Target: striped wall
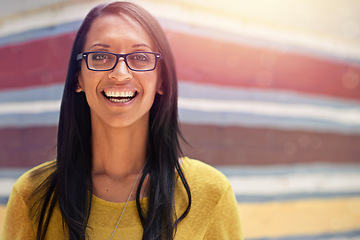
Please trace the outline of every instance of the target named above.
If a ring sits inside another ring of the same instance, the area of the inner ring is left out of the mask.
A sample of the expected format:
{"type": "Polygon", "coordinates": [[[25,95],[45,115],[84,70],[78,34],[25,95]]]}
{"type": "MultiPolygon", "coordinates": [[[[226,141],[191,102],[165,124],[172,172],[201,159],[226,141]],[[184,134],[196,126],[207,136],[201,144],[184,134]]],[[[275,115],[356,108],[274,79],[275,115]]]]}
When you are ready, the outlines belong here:
{"type": "MultiPolygon", "coordinates": [[[[239,204],[239,209],[242,219],[242,223],[245,239],[250,240],[270,239],[289,240],[326,240],[359,239],[360,230],[360,199],[359,195],[360,191],[360,166],[356,164],[343,165],[333,164],[317,164],[313,165],[303,164],[290,165],[272,165],[271,167],[227,166],[218,167],[228,178],[231,182],[239,204]]],[[[12,186],[16,179],[25,169],[4,168],[0,170],[0,204],[6,203],[12,186]]],[[[4,205],[0,205],[0,226],[3,220],[4,205]]]]}
{"type": "MultiPolygon", "coordinates": [[[[313,1],[303,0],[281,1],[277,0],[231,1],[144,0],[136,1],[154,14],[159,20],[165,31],[174,53],[179,81],[179,111],[182,131],[189,144],[182,143],[185,154],[216,166],[231,180],[238,201],[246,239],[253,240],[360,239],[360,49],[359,2],[350,0],[342,1],[313,1]]],[[[59,107],[71,45],[82,18],[89,9],[101,1],[33,0],[32,5],[21,4],[15,0],[0,10],[0,202],[0,227],[5,206],[13,184],[17,177],[29,168],[54,157],[56,150],[56,135],[59,107]]]]}

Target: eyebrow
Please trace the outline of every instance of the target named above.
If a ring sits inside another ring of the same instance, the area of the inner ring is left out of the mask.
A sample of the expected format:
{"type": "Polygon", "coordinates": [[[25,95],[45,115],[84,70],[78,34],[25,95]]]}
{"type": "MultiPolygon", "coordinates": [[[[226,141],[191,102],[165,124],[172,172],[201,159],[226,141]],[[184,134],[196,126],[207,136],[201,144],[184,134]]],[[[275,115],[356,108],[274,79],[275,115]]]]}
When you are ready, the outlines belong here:
{"type": "Polygon", "coordinates": [[[135,44],[132,46],[133,48],[145,46],[146,47],[150,49],[151,51],[152,49],[152,48],[146,44],[135,44]]]}
{"type": "MultiPolygon", "coordinates": [[[[106,48],[110,48],[110,45],[107,44],[97,43],[92,45],[89,47],[89,50],[94,47],[98,46],[106,48]]],[[[136,44],[132,45],[133,48],[140,47],[146,47],[150,49],[151,51],[152,49],[152,48],[146,44],[136,44]]]]}
{"type": "Polygon", "coordinates": [[[94,47],[97,46],[103,47],[106,48],[110,48],[110,46],[106,44],[96,43],[98,44],[94,44],[89,47],[89,50],[94,47]]]}

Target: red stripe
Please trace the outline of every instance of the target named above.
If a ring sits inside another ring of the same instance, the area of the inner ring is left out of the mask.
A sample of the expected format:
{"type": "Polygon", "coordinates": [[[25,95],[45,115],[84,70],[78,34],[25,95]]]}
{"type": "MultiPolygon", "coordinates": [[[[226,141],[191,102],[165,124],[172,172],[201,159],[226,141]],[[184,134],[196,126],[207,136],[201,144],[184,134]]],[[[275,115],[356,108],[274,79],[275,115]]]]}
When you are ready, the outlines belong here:
{"type": "MultiPolygon", "coordinates": [[[[167,30],[167,34],[175,56],[179,78],[195,82],[215,84],[229,86],[292,90],[308,93],[333,96],[360,100],[360,66],[342,62],[337,62],[330,59],[324,59],[267,48],[256,47],[235,43],[217,40],[189,34],[167,30]]],[[[63,35],[55,36],[15,45],[0,47],[0,89],[6,89],[59,83],[65,80],[69,55],[75,33],[70,33],[63,35]]]]}
{"type": "Polygon", "coordinates": [[[342,62],[338,62],[327,59],[324,59],[267,48],[254,47],[237,43],[226,42],[182,33],[178,33],[169,31],[168,34],[175,56],[180,78],[203,83],[208,83],[244,87],[252,87],[268,89],[279,89],[294,90],[307,93],[320,94],[347,98],[360,99],[360,66],[342,62]]]}
{"type": "Polygon", "coordinates": [[[15,45],[5,46],[0,49],[0,89],[18,88],[57,83],[64,82],[66,75],[69,56],[74,37],[74,33],[70,33],[63,35],[50,37],[15,45]]]}

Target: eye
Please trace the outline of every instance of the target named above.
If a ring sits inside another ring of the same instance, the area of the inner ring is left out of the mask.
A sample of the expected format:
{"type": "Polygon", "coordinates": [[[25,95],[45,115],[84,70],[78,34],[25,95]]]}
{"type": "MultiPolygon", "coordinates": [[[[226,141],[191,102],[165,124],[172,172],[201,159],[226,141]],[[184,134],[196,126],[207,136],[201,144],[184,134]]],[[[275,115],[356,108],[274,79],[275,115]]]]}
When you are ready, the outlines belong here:
{"type": "Polygon", "coordinates": [[[128,57],[130,57],[130,60],[137,61],[148,61],[150,60],[148,56],[148,54],[144,53],[134,53],[136,54],[132,54],[128,57]]]}
{"type": "Polygon", "coordinates": [[[109,59],[109,54],[107,53],[94,53],[91,55],[91,59],[95,61],[99,61],[109,59]]]}

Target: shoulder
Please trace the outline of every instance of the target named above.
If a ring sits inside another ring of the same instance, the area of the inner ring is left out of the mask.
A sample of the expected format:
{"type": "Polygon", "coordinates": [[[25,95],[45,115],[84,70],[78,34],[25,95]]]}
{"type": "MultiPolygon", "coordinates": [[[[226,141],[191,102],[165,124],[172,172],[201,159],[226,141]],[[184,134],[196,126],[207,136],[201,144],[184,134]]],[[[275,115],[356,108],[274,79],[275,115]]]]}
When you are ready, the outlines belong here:
{"type": "Polygon", "coordinates": [[[211,195],[215,197],[220,197],[232,186],[224,174],[215,168],[205,163],[198,160],[192,159],[185,157],[182,165],[182,169],[184,173],[186,179],[190,187],[192,193],[197,193],[207,195],[211,195]]]}
{"type": "MultiPolygon", "coordinates": [[[[177,234],[179,236],[197,236],[193,239],[239,239],[239,214],[238,207],[235,196],[230,183],[224,174],[215,168],[207,164],[200,161],[187,158],[183,158],[182,169],[190,189],[191,197],[191,205],[189,213],[179,227],[177,234]]],[[[188,199],[183,186],[178,181],[175,198],[176,212],[184,212],[188,204],[188,199]]]]}
{"type": "Polygon", "coordinates": [[[35,192],[42,183],[54,170],[56,165],[54,160],[40,165],[27,171],[20,177],[18,179],[14,185],[6,206],[4,217],[2,234],[0,238],[9,239],[35,239],[35,230],[32,216],[29,215],[36,203],[38,203],[41,197],[37,194],[34,194],[35,192]]]}
{"type": "Polygon", "coordinates": [[[48,177],[55,171],[56,165],[56,160],[52,160],[41,164],[33,168],[32,168],[20,176],[15,183],[13,187],[13,192],[15,192],[25,201],[29,198],[48,177]]]}

